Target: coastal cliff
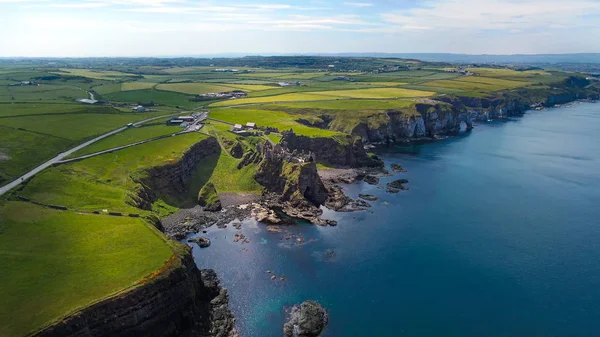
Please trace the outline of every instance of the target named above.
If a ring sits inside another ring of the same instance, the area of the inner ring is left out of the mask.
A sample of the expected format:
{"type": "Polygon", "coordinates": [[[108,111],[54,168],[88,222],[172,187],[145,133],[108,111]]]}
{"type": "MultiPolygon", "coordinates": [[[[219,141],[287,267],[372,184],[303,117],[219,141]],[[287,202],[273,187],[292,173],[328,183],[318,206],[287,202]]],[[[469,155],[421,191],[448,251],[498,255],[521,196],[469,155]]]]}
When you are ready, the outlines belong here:
{"type": "Polygon", "coordinates": [[[193,260],[190,247],[177,244],[178,253],[167,262],[166,266],[156,274],[146,279],[143,284],[71,314],[59,321],[31,335],[37,337],[110,336],[116,337],[145,336],[152,337],[199,336],[237,337],[237,333],[234,327],[235,320],[228,308],[228,299],[227,290],[221,287],[213,270],[198,270],[193,260]]]}
{"type": "Polygon", "coordinates": [[[370,156],[364,149],[364,144],[359,138],[348,135],[338,135],[331,137],[311,137],[298,135],[291,131],[284,132],[280,144],[291,152],[297,152],[312,153],[316,162],[327,164],[339,167],[383,167],[382,161],[375,156],[370,156]]]}
{"type": "Polygon", "coordinates": [[[201,160],[209,155],[218,153],[221,150],[218,142],[215,138],[211,137],[194,144],[183,156],[183,157],[175,162],[160,166],[154,167],[144,173],[142,178],[131,177],[138,185],[137,190],[129,195],[128,203],[141,209],[148,210],[152,210],[152,203],[160,198],[169,199],[173,199],[172,196],[183,195],[187,192],[188,186],[193,174],[201,160]]]}
{"type": "Polygon", "coordinates": [[[256,181],[263,185],[268,191],[279,195],[279,201],[289,203],[295,207],[306,206],[313,206],[317,207],[324,204],[328,196],[328,193],[318,174],[316,163],[308,156],[304,157],[292,155],[279,145],[274,146],[269,143],[265,143],[260,150],[263,159],[259,164],[255,177],[256,181]]]}

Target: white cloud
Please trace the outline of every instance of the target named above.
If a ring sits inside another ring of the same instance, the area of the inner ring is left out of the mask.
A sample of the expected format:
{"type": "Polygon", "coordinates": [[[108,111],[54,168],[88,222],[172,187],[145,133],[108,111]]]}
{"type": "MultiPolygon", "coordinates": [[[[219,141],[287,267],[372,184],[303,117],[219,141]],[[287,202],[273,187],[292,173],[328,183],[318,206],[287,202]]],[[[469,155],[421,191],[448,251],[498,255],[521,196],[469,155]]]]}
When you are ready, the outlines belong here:
{"type": "Polygon", "coordinates": [[[344,2],[344,5],[354,7],[370,7],[374,5],[373,3],[369,3],[355,2],[344,2]]]}
{"type": "Polygon", "coordinates": [[[49,7],[66,8],[93,8],[104,7],[108,5],[109,4],[97,2],[89,2],[87,3],[74,3],[54,4],[50,4],[49,7]]]}
{"type": "Polygon", "coordinates": [[[523,30],[541,28],[573,27],[582,24],[581,17],[588,14],[600,13],[600,3],[593,0],[572,0],[568,1],[556,0],[524,0],[519,2],[502,0],[441,0],[425,2],[425,6],[391,13],[382,14],[382,18],[385,22],[396,25],[398,29],[408,29],[413,28],[445,30],[451,29],[492,30],[523,30]]]}

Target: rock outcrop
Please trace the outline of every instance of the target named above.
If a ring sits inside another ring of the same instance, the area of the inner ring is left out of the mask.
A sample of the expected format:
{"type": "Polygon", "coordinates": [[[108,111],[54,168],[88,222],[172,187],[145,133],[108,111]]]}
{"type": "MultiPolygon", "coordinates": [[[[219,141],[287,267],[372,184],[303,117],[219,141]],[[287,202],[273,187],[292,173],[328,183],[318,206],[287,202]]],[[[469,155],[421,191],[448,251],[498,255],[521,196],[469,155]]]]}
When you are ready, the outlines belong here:
{"type": "Polygon", "coordinates": [[[284,325],[283,330],[286,337],[316,337],[320,335],[328,323],[328,313],[326,309],[321,306],[318,302],[312,300],[308,300],[299,305],[292,307],[288,321],[284,325]]]}
{"type": "Polygon", "coordinates": [[[64,318],[60,321],[37,332],[32,336],[41,337],[61,337],[100,336],[123,337],[143,336],[150,337],[174,337],[178,336],[203,337],[207,336],[236,337],[237,333],[234,326],[235,321],[227,306],[228,302],[227,290],[221,287],[213,270],[198,270],[191,255],[191,249],[186,246],[181,248],[182,254],[170,259],[160,273],[136,287],[77,311],[64,318]]]}
{"type": "Polygon", "coordinates": [[[212,182],[207,182],[202,188],[199,193],[198,198],[198,204],[203,207],[207,211],[217,211],[221,210],[222,206],[215,187],[212,182]]]}
{"type": "Polygon", "coordinates": [[[371,156],[365,151],[363,142],[357,137],[346,135],[340,135],[332,137],[312,137],[297,135],[292,131],[283,132],[283,135],[280,144],[291,152],[306,153],[313,153],[316,161],[339,167],[350,167],[354,168],[363,167],[383,167],[383,162],[375,156],[371,156]]]}
{"type": "Polygon", "coordinates": [[[294,156],[278,145],[272,145],[267,142],[261,147],[262,160],[259,164],[255,177],[256,181],[265,187],[268,191],[279,195],[280,202],[288,202],[295,206],[300,206],[309,203],[315,206],[319,206],[323,204],[327,198],[328,193],[318,174],[316,163],[309,160],[305,161],[294,156]]]}

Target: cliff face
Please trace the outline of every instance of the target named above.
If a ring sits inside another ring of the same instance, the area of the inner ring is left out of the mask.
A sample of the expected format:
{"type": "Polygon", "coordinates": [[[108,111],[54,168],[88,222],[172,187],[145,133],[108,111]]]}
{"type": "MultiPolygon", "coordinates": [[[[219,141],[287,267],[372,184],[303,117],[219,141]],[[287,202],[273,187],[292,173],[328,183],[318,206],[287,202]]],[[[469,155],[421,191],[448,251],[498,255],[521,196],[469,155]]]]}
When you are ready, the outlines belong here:
{"type": "Polygon", "coordinates": [[[265,186],[268,191],[280,195],[280,202],[288,202],[297,208],[308,201],[314,206],[319,206],[324,204],[327,197],[328,193],[318,174],[317,170],[316,163],[312,161],[305,161],[301,158],[295,157],[278,145],[274,146],[269,143],[265,143],[261,149],[261,153],[263,158],[258,167],[255,177],[256,181],[265,186]]]}
{"type": "Polygon", "coordinates": [[[362,123],[353,130],[353,134],[359,136],[365,142],[391,142],[424,137],[434,137],[438,135],[460,131],[461,123],[465,123],[467,129],[472,128],[472,121],[465,107],[457,102],[447,102],[428,100],[427,102],[423,102],[415,104],[415,111],[409,113],[402,111],[387,110],[384,123],[362,123]]]}
{"type": "Polygon", "coordinates": [[[364,149],[363,142],[359,138],[351,136],[343,135],[332,137],[312,137],[297,135],[292,132],[284,132],[280,144],[290,151],[310,153],[313,153],[317,161],[336,166],[353,167],[380,167],[384,165],[378,158],[369,156],[364,149]]]}
{"type": "Polygon", "coordinates": [[[204,158],[212,154],[218,153],[220,149],[219,143],[215,138],[211,137],[203,140],[193,145],[184,155],[181,159],[174,163],[151,168],[144,177],[136,181],[139,185],[137,193],[130,195],[130,199],[129,203],[141,209],[150,210],[153,202],[163,195],[181,195],[185,193],[189,182],[198,164],[204,158]]]}
{"type": "Polygon", "coordinates": [[[228,298],[226,289],[220,287],[216,274],[211,270],[198,270],[191,255],[191,250],[187,245],[184,254],[171,263],[175,265],[147,283],[134,289],[107,299],[81,310],[33,335],[37,337],[59,337],[100,336],[123,337],[146,336],[150,337],[203,336],[235,337],[234,318],[227,307],[228,298]]]}

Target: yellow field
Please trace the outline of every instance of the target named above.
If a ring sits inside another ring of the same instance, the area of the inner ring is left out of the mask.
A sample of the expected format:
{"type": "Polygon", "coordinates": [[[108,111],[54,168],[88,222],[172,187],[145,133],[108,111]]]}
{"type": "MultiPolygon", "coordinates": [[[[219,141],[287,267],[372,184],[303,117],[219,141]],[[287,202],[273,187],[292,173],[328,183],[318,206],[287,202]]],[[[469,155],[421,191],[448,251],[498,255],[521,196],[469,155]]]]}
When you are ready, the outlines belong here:
{"type": "Polygon", "coordinates": [[[121,91],[140,90],[153,88],[156,84],[157,83],[141,82],[126,82],[121,84],[121,91]]]}
{"type": "Polygon", "coordinates": [[[423,91],[399,88],[373,88],[371,89],[363,89],[341,90],[332,91],[314,92],[309,92],[308,94],[353,98],[396,98],[419,97],[431,96],[435,94],[434,92],[423,91]]]}
{"type": "Polygon", "coordinates": [[[246,98],[233,100],[229,100],[215,103],[210,106],[227,106],[247,104],[267,103],[278,102],[308,101],[313,101],[334,100],[342,97],[320,95],[316,93],[291,93],[289,94],[285,94],[273,96],[260,97],[254,98],[246,98]]]}
{"type": "Polygon", "coordinates": [[[68,75],[85,77],[94,79],[107,80],[112,80],[119,79],[124,77],[133,76],[139,76],[135,74],[126,73],[115,71],[98,71],[86,69],[69,69],[61,68],[59,72],[53,72],[54,74],[65,75],[66,72],[68,75]]]}

